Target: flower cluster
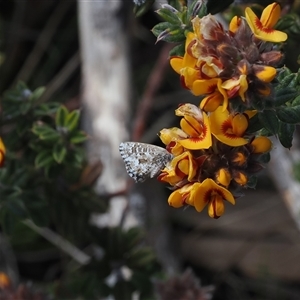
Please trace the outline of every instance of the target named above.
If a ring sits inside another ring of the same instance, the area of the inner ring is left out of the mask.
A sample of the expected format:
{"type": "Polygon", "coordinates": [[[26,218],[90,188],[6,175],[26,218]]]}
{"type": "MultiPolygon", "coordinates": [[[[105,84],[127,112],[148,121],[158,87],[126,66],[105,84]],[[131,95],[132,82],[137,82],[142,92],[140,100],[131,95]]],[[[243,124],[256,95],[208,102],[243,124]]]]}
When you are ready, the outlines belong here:
{"type": "Polygon", "coordinates": [[[241,100],[245,107],[252,107],[252,102],[258,97],[263,98],[271,95],[272,89],[270,83],[276,75],[276,68],[282,60],[283,55],[276,47],[276,43],[285,41],[287,37],[286,33],[272,29],[280,17],[280,6],[276,2],[265,8],[260,19],[254,13],[250,8],[246,8],[245,13],[246,18],[235,17],[230,21],[229,30],[225,30],[221,24],[210,14],[201,18],[197,16],[192,20],[193,30],[187,34],[185,45],[185,53],[183,57],[177,56],[171,57],[170,63],[172,67],[180,76],[182,85],[197,96],[206,96],[201,100],[200,108],[208,113],[216,110],[221,104],[224,111],[233,99],[241,100]]]}
{"type": "Polygon", "coordinates": [[[161,130],[160,137],[169,152],[173,154],[173,158],[160,173],[158,179],[171,185],[173,189],[168,201],[171,206],[178,207],[189,205],[194,206],[199,213],[207,204],[209,217],[218,218],[224,213],[224,199],[235,205],[235,198],[231,192],[240,187],[246,187],[252,175],[262,169],[259,159],[262,154],[268,152],[271,148],[271,141],[265,136],[254,137],[247,133],[249,119],[256,113],[248,110],[244,113],[231,113],[226,109],[220,107],[208,115],[196,106],[192,104],[183,104],[175,111],[176,115],[182,117],[179,128],[175,127],[161,130]]]}
{"type": "Polygon", "coordinates": [[[199,213],[207,205],[209,217],[218,218],[225,212],[225,200],[235,205],[235,200],[241,189],[255,186],[254,174],[261,170],[271,148],[272,144],[268,137],[259,135],[248,126],[252,118],[261,117],[261,112],[257,112],[256,102],[265,100],[272,101],[273,93],[272,82],[277,74],[276,68],[282,61],[283,56],[277,44],[287,39],[286,33],[273,29],[280,16],[280,6],[276,2],[265,8],[259,19],[250,8],[246,8],[244,17],[235,17],[231,20],[228,31],[210,14],[202,16],[195,16],[191,21],[193,30],[186,33],[184,56],[171,56],[170,63],[172,67],[180,76],[182,85],[196,96],[200,96],[201,101],[198,107],[192,104],[182,104],[174,113],[181,118],[180,127],[166,128],[160,131],[159,135],[167,150],[173,155],[172,159],[159,174],[158,179],[171,185],[172,192],[168,200],[169,205],[177,208],[188,205],[193,206],[199,213]]]}

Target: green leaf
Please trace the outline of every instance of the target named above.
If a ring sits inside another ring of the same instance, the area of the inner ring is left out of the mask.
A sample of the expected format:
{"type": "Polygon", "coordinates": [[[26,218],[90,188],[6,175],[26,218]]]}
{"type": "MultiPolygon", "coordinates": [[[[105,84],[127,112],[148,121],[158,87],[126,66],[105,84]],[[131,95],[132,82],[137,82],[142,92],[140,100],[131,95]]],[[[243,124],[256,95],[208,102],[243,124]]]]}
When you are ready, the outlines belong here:
{"type": "Polygon", "coordinates": [[[275,106],[279,106],[284,104],[289,101],[291,101],[295,97],[297,93],[295,89],[291,88],[282,88],[276,92],[275,99],[274,97],[275,106]]]}
{"type": "Polygon", "coordinates": [[[52,151],[50,150],[43,150],[36,156],[35,161],[35,166],[36,168],[40,168],[44,167],[49,166],[54,162],[54,159],[52,155],[52,151]]]}
{"type": "Polygon", "coordinates": [[[290,29],[294,24],[294,23],[298,21],[295,19],[295,15],[291,14],[286,14],[288,15],[281,16],[278,21],[276,25],[276,29],[282,31],[284,31],[290,29]]]}
{"type": "Polygon", "coordinates": [[[74,130],[78,125],[80,116],[80,112],[79,110],[75,110],[68,114],[68,115],[65,121],[65,127],[67,127],[70,132],[74,130]]]}
{"type": "Polygon", "coordinates": [[[71,136],[69,141],[73,144],[77,144],[82,143],[87,140],[87,136],[85,132],[81,131],[78,131],[76,132],[71,136]]]}
{"type": "Polygon", "coordinates": [[[296,124],[300,122],[300,105],[297,106],[280,108],[276,111],[278,119],[285,123],[292,124],[296,124]]]}
{"type": "Polygon", "coordinates": [[[181,23],[181,21],[177,13],[178,13],[178,11],[174,9],[172,11],[172,7],[167,5],[162,8],[157,10],[156,12],[161,18],[167,22],[171,23],[169,24],[180,25],[181,23]]]}
{"type": "Polygon", "coordinates": [[[136,17],[140,17],[141,16],[149,10],[155,1],[156,0],[146,0],[143,4],[139,5],[135,5],[133,11],[136,17]]]}
{"type": "Polygon", "coordinates": [[[271,110],[266,110],[262,112],[259,112],[258,117],[261,124],[270,132],[274,135],[275,135],[278,133],[279,129],[279,121],[276,115],[275,111],[271,110]]]}
{"type": "Polygon", "coordinates": [[[265,153],[261,155],[257,158],[257,162],[265,164],[269,163],[270,161],[271,155],[270,157],[270,152],[266,153],[265,153]]]}
{"type": "Polygon", "coordinates": [[[166,42],[170,42],[173,43],[178,42],[182,42],[186,39],[185,35],[185,31],[181,26],[173,25],[167,22],[162,22],[153,27],[152,31],[153,33],[157,38],[157,42],[162,40],[166,42]]]}
{"type": "Polygon", "coordinates": [[[251,188],[254,189],[256,187],[257,183],[257,178],[256,176],[252,176],[248,178],[247,187],[247,188],[251,188]]]}
{"type": "Polygon", "coordinates": [[[297,74],[293,73],[290,74],[283,78],[280,82],[280,86],[284,87],[295,88],[297,87],[297,74]]]}
{"type": "Polygon", "coordinates": [[[180,44],[175,46],[169,53],[170,57],[173,56],[182,56],[183,58],[185,51],[185,44],[183,43],[180,44]]]}
{"type": "Polygon", "coordinates": [[[289,124],[281,122],[280,121],[279,134],[278,132],[279,139],[283,147],[290,149],[292,147],[293,135],[294,132],[296,127],[294,124],[289,124]]]}
{"type": "Polygon", "coordinates": [[[248,134],[255,133],[259,130],[262,129],[262,125],[259,120],[259,114],[254,115],[252,118],[249,119],[249,124],[247,130],[247,132],[248,134]]]}
{"type": "Polygon", "coordinates": [[[183,7],[182,4],[183,3],[179,1],[181,0],[168,0],[168,4],[174,8],[179,11],[182,11],[183,7]]]}
{"type": "Polygon", "coordinates": [[[69,113],[66,107],[62,105],[58,108],[55,119],[55,123],[57,127],[65,127],[66,121],[67,118],[69,113]]]}
{"type": "Polygon", "coordinates": [[[266,103],[265,99],[262,99],[259,95],[255,95],[257,96],[253,97],[252,101],[252,105],[253,109],[260,111],[264,111],[265,109],[266,103]]]}
{"type": "Polygon", "coordinates": [[[276,78],[280,83],[281,85],[282,79],[283,81],[285,77],[291,74],[292,74],[291,70],[287,69],[289,68],[284,67],[282,68],[281,68],[279,72],[276,77],[276,78]]]}
{"type": "Polygon", "coordinates": [[[296,106],[300,105],[300,95],[298,95],[292,102],[292,106],[296,106]]]}
{"type": "Polygon", "coordinates": [[[61,104],[59,103],[54,102],[50,102],[48,103],[43,103],[37,106],[34,111],[34,115],[37,116],[51,116],[55,114],[56,114],[57,111],[61,104]]]}
{"type": "Polygon", "coordinates": [[[147,247],[146,247],[139,249],[132,253],[131,254],[128,259],[127,262],[128,267],[132,268],[133,269],[137,268],[141,268],[145,267],[150,264],[155,260],[155,257],[153,252],[151,248],[147,247]]]}
{"type": "Polygon", "coordinates": [[[187,12],[188,19],[190,20],[197,16],[198,16],[201,18],[206,15],[207,15],[207,7],[205,2],[204,1],[194,0],[192,4],[190,5],[189,6],[187,12]]]}
{"type": "Polygon", "coordinates": [[[55,130],[49,126],[45,124],[40,125],[35,123],[32,129],[32,132],[39,137],[39,139],[47,141],[53,141],[57,140],[61,137],[59,133],[55,130]]]}
{"type": "Polygon", "coordinates": [[[157,38],[161,33],[162,32],[168,29],[171,25],[169,22],[163,22],[156,24],[152,29],[151,31],[157,38]]]}
{"type": "Polygon", "coordinates": [[[36,89],[32,92],[32,93],[29,98],[30,101],[34,102],[38,100],[42,95],[45,91],[45,87],[40,87],[36,89]]]}
{"type": "Polygon", "coordinates": [[[66,156],[67,152],[67,150],[65,146],[60,144],[56,144],[54,147],[53,152],[53,157],[56,162],[60,164],[61,163],[63,162],[66,156]]]}
{"type": "Polygon", "coordinates": [[[22,115],[26,115],[32,107],[31,103],[25,102],[21,104],[20,104],[19,108],[20,112],[22,115]]]}

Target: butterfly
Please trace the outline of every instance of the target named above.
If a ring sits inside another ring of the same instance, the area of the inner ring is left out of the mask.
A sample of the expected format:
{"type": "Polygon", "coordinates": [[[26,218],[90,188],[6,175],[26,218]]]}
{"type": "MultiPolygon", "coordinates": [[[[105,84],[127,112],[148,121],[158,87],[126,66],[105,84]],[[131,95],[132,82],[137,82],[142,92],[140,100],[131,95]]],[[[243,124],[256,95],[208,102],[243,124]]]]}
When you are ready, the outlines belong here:
{"type": "Polygon", "coordinates": [[[149,144],[136,142],[124,142],[120,144],[119,149],[121,156],[124,161],[126,170],[129,176],[133,178],[137,182],[142,182],[149,178],[152,178],[159,174],[159,173],[166,165],[166,164],[172,160],[173,156],[164,148],[149,144]]]}

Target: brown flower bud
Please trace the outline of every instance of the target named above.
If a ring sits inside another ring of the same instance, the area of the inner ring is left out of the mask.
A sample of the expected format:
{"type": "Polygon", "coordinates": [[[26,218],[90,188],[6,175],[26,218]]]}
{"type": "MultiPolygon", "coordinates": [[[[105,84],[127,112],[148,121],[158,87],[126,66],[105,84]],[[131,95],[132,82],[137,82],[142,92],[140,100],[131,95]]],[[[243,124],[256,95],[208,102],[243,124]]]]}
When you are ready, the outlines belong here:
{"type": "Polygon", "coordinates": [[[267,65],[276,67],[281,62],[283,58],[283,54],[279,51],[269,51],[271,52],[262,53],[260,57],[261,57],[262,62],[267,65]]]}

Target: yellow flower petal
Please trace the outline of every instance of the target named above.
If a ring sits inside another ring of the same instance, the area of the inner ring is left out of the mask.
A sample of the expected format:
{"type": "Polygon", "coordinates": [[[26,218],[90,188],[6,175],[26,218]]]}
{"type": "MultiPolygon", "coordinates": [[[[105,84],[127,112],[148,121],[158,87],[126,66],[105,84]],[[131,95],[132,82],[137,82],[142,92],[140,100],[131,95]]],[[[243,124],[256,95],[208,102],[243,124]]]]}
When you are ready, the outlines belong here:
{"type": "Polygon", "coordinates": [[[194,160],[192,155],[188,150],[180,155],[175,157],[171,162],[171,166],[175,169],[175,172],[179,175],[181,172],[184,176],[188,176],[187,180],[188,179],[190,182],[195,177],[197,169],[197,164],[194,160]]]}
{"type": "MultiPolygon", "coordinates": [[[[234,205],[235,204],[235,200],[232,194],[225,188],[220,186],[213,180],[209,178],[204,180],[193,194],[191,192],[191,199],[193,196],[195,209],[199,212],[202,211],[206,204],[211,202],[212,201],[216,200],[216,196],[223,200],[227,200],[229,202],[234,205]]],[[[220,212],[220,208],[218,208],[219,213],[220,212]]]]}
{"type": "Polygon", "coordinates": [[[248,179],[247,175],[242,172],[238,171],[240,172],[235,172],[233,178],[235,182],[242,186],[246,185],[248,181],[248,179]]]}
{"type": "Polygon", "coordinates": [[[180,176],[175,173],[175,169],[173,167],[169,166],[167,167],[161,171],[162,172],[158,175],[157,179],[162,182],[166,182],[170,184],[171,185],[175,185],[182,180],[184,176],[180,176]]]}
{"type": "Polygon", "coordinates": [[[184,81],[185,82],[183,82],[186,88],[191,89],[192,89],[193,83],[198,79],[199,71],[193,68],[189,67],[184,67],[186,68],[181,69],[181,76],[183,77],[184,81]]]}
{"type": "MultiPolygon", "coordinates": [[[[260,66],[260,68],[256,70],[255,75],[256,77],[264,82],[271,82],[275,77],[277,72],[275,68],[268,66],[260,66]]],[[[255,68],[254,69],[255,71],[255,68]]]]}
{"type": "Polygon", "coordinates": [[[202,80],[195,80],[193,84],[192,89],[193,94],[197,96],[214,92],[216,90],[218,82],[221,79],[214,78],[216,79],[202,80]]]}
{"type": "MultiPolygon", "coordinates": [[[[207,115],[203,112],[203,122],[201,129],[203,129],[196,134],[189,134],[190,133],[185,130],[189,127],[186,126],[186,128],[182,127],[182,129],[190,135],[191,137],[187,139],[185,139],[178,141],[184,148],[191,150],[193,150],[208,149],[212,144],[211,132],[207,115]]],[[[181,119],[181,125],[188,125],[183,122],[182,121],[186,119],[181,119]]]]}
{"type": "Polygon", "coordinates": [[[263,21],[266,23],[262,23],[262,22],[248,6],[245,10],[245,15],[247,22],[253,33],[256,37],[262,40],[272,42],[282,42],[286,40],[287,38],[287,34],[283,32],[275,30],[270,27],[265,26],[271,24],[273,24],[276,17],[277,11],[277,9],[272,10],[270,11],[275,13],[275,18],[273,19],[272,20],[273,16],[269,16],[268,20],[264,13],[264,17],[263,21]]]}
{"type": "Polygon", "coordinates": [[[249,119],[250,119],[257,114],[257,110],[246,110],[244,113],[248,115],[249,119]]]}
{"type": "Polygon", "coordinates": [[[223,186],[228,187],[230,183],[232,178],[230,174],[230,173],[227,168],[220,168],[216,174],[216,182],[217,182],[223,186]]]}
{"type": "Polygon", "coordinates": [[[236,32],[239,27],[241,22],[241,18],[237,16],[234,16],[231,21],[229,25],[229,30],[234,33],[236,32]]]}
{"type": "Polygon", "coordinates": [[[190,195],[190,200],[195,207],[195,209],[199,212],[201,212],[204,208],[208,202],[207,202],[205,197],[203,197],[203,189],[201,189],[201,183],[194,183],[190,195]]]}
{"type": "Polygon", "coordinates": [[[239,137],[243,136],[248,127],[248,121],[247,117],[244,114],[238,113],[232,118],[232,130],[233,134],[234,134],[239,137]]]}
{"type": "Polygon", "coordinates": [[[279,19],[281,12],[280,5],[277,3],[273,3],[269,5],[263,10],[260,20],[264,27],[271,28],[273,28],[276,24],[279,19]]]}
{"type": "Polygon", "coordinates": [[[181,70],[183,66],[183,57],[176,56],[172,56],[170,60],[170,64],[173,69],[176,73],[181,74],[181,70]]]}
{"type": "Polygon", "coordinates": [[[235,153],[233,158],[232,159],[232,163],[236,164],[238,166],[242,166],[247,162],[247,158],[244,153],[240,152],[236,152],[238,153],[235,153]]]}
{"type": "Polygon", "coordinates": [[[158,134],[162,142],[166,145],[168,145],[171,141],[175,141],[179,139],[187,138],[188,137],[186,133],[182,130],[180,128],[174,127],[172,128],[165,128],[160,131],[159,134],[158,134]]]}
{"type": "Polygon", "coordinates": [[[268,152],[270,151],[272,146],[272,142],[267,137],[263,136],[259,136],[254,139],[251,144],[254,148],[253,153],[263,153],[268,152]]]}
{"type": "MultiPolygon", "coordinates": [[[[210,125],[212,134],[220,141],[225,144],[236,147],[237,146],[241,146],[247,144],[247,140],[241,137],[235,134],[240,132],[235,128],[238,126],[238,122],[234,125],[234,130],[236,130],[236,133],[235,133],[233,132],[232,121],[231,117],[228,111],[223,111],[221,106],[215,110],[215,111],[211,113],[210,118],[210,125]]],[[[242,119],[241,122],[244,122],[244,119],[242,119]]],[[[245,123],[241,123],[243,127],[243,125],[245,123]]]]}
{"type": "Polygon", "coordinates": [[[182,193],[181,195],[180,190],[176,190],[169,196],[168,201],[169,205],[175,208],[178,208],[183,206],[184,204],[182,197],[182,193]]]}
{"type": "Polygon", "coordinates": [[[213,197],[213,198],[208,204],[208,214],[211,218],[215,218],[216,219],[223,215],[225,210],[224,202],[221,196],[217,194],[213,197]]]}
{"type": "Polygon", "coordinates": [[[222,103],[223,102],[223,98],[220,93],[216,92],[215,92],[202,99],[200,106],[201,109],[207,112],[212,112],[216,110],[222,103]]]}
{"type": "Polygon", "coordinates": [[[188,136],[197,137],[202,134],[203,128],[203,126],[193,118],[188,116],[186,117],[181,119],[180,124],[180,125],[184,132],[188,134],[188,136]]]}

